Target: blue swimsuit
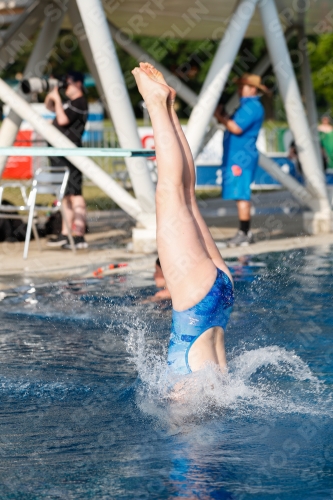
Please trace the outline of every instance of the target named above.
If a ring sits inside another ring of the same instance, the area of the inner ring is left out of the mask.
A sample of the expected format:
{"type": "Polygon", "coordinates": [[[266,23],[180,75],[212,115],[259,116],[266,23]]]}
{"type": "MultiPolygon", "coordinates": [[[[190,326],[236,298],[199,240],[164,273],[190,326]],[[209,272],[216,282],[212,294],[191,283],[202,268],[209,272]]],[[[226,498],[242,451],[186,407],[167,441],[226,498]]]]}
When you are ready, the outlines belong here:
{"type": "Polygon", "coordinates": [[[196,305],[184,311],[172,311],[172,323],[171,334],[168,352],[168,366],[176,373],[185,375],[191,372],[188,361],[188,354],[193,344],[199,337],[202,334],[210,328],[218,326],[225,330],[231,311],[234,300],[233,287],[230,279],[223,271],[217,268],[217,277],[211,289],[205,297],[196,305]]]}

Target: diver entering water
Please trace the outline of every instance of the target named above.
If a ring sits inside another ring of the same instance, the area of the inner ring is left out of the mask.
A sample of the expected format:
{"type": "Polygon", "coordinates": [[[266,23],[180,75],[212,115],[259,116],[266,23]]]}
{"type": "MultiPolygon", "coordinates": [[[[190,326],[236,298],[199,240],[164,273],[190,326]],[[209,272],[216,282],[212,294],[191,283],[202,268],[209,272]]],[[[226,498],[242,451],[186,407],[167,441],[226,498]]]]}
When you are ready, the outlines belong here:
{"type": "Polygon", "coordinates": [[[168,86],[162,74],[148,63],[140,63],[140,67],[134,68],[133,73],[140,93],[145,101],[151,120],[154,134],[158,173],[158,179],[156,193],[157,239],[158,252],[167,287],[170,292],[173,306],[171,335],[168,356],[168,364],[171,370],[181,374],[187,374],[202,369],[207,362],[215,363],[223,372],[226,368],[226,361],[224,343],[224,333],[234,300],[231,274],[220,253],[198,208],[195,195],[195,169],[192,155],[174,108],[176,91],[168,86]]]}

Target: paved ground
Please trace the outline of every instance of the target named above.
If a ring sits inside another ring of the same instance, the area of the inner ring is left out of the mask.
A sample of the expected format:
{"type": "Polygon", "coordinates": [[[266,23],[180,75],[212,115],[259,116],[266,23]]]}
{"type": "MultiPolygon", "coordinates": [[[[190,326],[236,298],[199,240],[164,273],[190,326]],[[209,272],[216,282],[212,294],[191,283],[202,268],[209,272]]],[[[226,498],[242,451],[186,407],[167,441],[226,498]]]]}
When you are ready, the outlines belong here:
{"type": "MultiPolygon", "coordinates": [[[[127,245],[131,240],[131,231],[135,222],[121,210],[105,212],[89,212],[89,222],[90,233],[86,236],[90,248],[73,254],[70,250],[48,249],[42,239],[42,251],[40,252],[35,241],[31,242],[28,260],[23,260],[23,243],[0,243],[0,288],[7,288],[36,278],[59,279],[66,277],[91,277],[95,269],[112,263],[129,262],[128,270],[153,268],[156,255],[133,254],[127,250],[127,245]]],[[[224,248],[223,241],[235,234],[237,227],[237,217],[234,203],[215,199],[200,201],[200,208],[224,257],[236,257],[246,254],[254,254],[320,245],[333,244],[333,234],[312,237],[304,235],[302,224],[302,216],[300,208],[286,192],[280,193],[266,193],[254,196],[253,231],[257,241],[249,247],[232,249],[224,248]]]]}

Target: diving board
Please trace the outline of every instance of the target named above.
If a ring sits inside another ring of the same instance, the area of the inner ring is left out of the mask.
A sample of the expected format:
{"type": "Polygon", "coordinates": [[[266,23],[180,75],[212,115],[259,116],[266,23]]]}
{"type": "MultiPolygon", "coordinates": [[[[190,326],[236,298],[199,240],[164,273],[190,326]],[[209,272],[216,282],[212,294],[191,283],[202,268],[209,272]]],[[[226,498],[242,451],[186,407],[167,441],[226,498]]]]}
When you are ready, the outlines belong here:
{"type": "Polygon", "coordinates": [[[98,148],[88,147],[66,148],[44,147],[0,147],[0,156],[27,156],[40,157],[48,156],[61,157],[66,156],[105,157],[151,157],[156,154],[154,150],[142,149],[135,149],[135,150],[116,148],[98,148]]]}

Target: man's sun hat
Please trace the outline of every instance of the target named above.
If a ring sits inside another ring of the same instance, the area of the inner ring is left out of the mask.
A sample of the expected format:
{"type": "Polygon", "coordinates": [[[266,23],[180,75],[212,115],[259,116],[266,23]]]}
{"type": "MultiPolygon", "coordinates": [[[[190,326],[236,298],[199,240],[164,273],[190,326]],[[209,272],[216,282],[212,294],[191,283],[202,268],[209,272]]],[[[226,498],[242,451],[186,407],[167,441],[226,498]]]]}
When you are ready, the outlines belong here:
{"type": "Polygon", "coordinates": [[[237,85],[244,85],[246,84],[255,87],[265,93],[269,94],[271,93],[269,89],[264,85],[261,82],[261,78],[259,75],[253,74],[244,73],[242,76],[233,80],[237,85]]]}

